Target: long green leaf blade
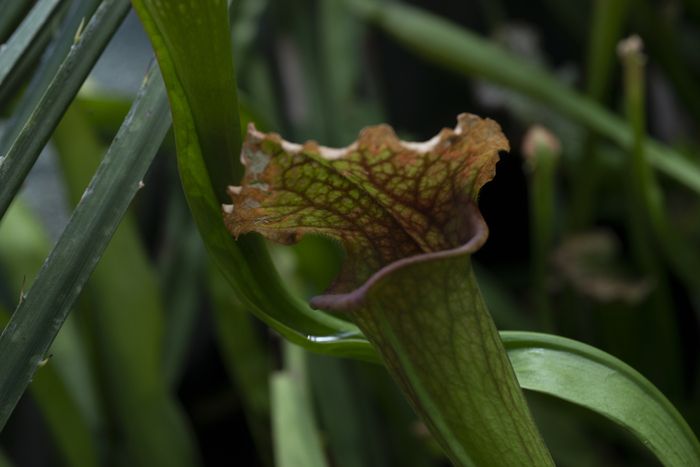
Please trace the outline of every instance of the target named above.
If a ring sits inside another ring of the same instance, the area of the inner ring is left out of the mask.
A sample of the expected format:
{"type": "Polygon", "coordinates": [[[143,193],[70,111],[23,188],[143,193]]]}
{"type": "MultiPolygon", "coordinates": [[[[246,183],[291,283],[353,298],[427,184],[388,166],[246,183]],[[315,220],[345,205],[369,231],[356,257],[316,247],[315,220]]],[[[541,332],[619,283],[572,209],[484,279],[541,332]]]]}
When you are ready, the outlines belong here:
{"type": "Polygon", "coordinates": [[[162,82],[153,69],[147,77],[139,97],[136,101],[70,221],[23,301],[16,309],[9,324],[0,336],[0,395],[0,429],[4,425],[64,321],[138,189],[141,181],[170,125],[162,82]]]}
{"type": "Polygon", "coordinates": [[[355,326],[313,309],[290,293],[280,280],[260,239],[255,237],[244,237],[235,242],[222,224],[221,207],[226,185],[236,182],[242,170],[238,161],[240,150],[240,131],[238,119],[227,114],[237,107],[236,84],[232,62],[226,6],[222,0],[196,4],[181,1],[166,3],[149,0],[133,0],[134,5],[151,39],[168,88],[178,152],[178,164],[184,190],[194,218],[210,253],[239,297],[250,310],[290,340],[322,352],[371,358],[372,351],[355,326]]]}
{"type": "MultiPolygon", "coordinates": [[[[15,141],[46,93],[59,69],[68,55],[76,39],[76,33],[94,13],[101,1],[97,0],[85,0],[78,2],[73,2],[61,22],[58,33],[48,28],[55,37],[44,53],[25,89],[0,137],[0,154],[7,153],[11,143],[15,141]]],[[[0,91],[0,105],[4,103],[7,96],[6,91],[11,98],[14,86],[7,86],[7,90],[0,91]]],[[[114,127],[118,128],[119,124],[114,127]]],[[[128,106],[124,113],[128,110],[128,106]]]]}
{"type": "MultiPolygon", "coordinates": [[[[537,66],[513,56],[501,48],[446,20],[402,3],[394,2],[379,2],[372,0],[344,0],[356,12],[375,24],[420,55],[447,68],[469,76],[476,76],[517,91],[546,104],[577,122],[608,138],[623,148],[631,149],[633,142],[632,132],[622,119],[610,113],[597,103],[579,94],[537,66]]],[[[653,141],[644,143],[644,154],[655,168],[700,194],[700,168],[672,149],[653,141]]]]}
{"type": "Polygon", "coordinates": [[[32,10],[4,47],[0,51],[0,90],[3,86],[7,78],[21,61],[26,52],[39,35],[41,31],[51,19],[53,15],[57,10],[62,0],[42,0],[35,5],[32,10]]]}
{"type": "Polygon", "coordinates": [[[3,41],[11,34],[13,25],[19,21],[21,16],[29,8],[30,0],[8,0],[3,3],[3,14],[0,18],[0,41],[3,41]]]}
{"type": "Polygon", "coordinates": [[[287,362],[285,370],[274,373],[271,378],[271,394],[273,433],[275,453],[275,467],[323,467],[327,466],[313,412],[313,408],[308,390],[304,351],[300,348],[285,342],[285,358],[287,362]]]}
{"type": "MultiPolygon", "coordinates": [[[[117,229],[87,285],[92,307],[90,314],[95,345],[101,358],[96,370],[110,387],[121,387],[120,391],[106,391],[107,406],[112,409],[115,425],[124,441],[131,462],[140,465],[173,465],[173,443],[179,448],[178,460],[187,466],[196,455],[186,424],[174,396],[170,392],[166,383],[163,351],[165,310],[157,279],[132,215],[126,214],[117,229]]],[[[104,150],[80,105],[75,102],[65,115],[54,136],[54,144],[59,155],[71,203],[77,204],[97,167],[104,150]]]]}
{"type": "MultiPolygon", "coordinates": [[[[30,287],[37,273],[51,250],[52,243],[39,219],[18,199],[12,205],[0,224],[0,265],[5,286],[16,296],[30,287]]],[[[69,318],[62,327],[51,347],[50,368],[55,371],[80,409],[78,417],[82,417],[90,427],[92,432],[100,432],[104,427],[101,409],[99,405],[94,375],[91,370],[89,361],[90,357],[82,335],[79,331],[74,320],[69,318]]],[[[63,430],[58,422],[50,427],[63,430]]],[[[65,436],[62,432],[56,436],[65,436]]]]}
{"type": "MultiPolygon", "coordinates": [[[[85,420],[81,415],[76,400],[62,380],[60,375],[49,361],[46,367],[40,369],[30,386],[30,390],[40,409],[55,441],[56,445],[66,464],[71,467],[95,467],[99,466],[97,451],[94,436],[85,420]]],[[[6,311],[0,308],[0,327],[4,327],[9,320],[10,314],[6,311]]]]}
{"type": "Polygon", "coordinates": [[[0,218],[5,212],[50,136],[109,40],[117,29],[129,8],[129,0],[104,0],[76,42],[53,79],[49,87],[25,123],[17,137],[12,141],[7,149],[2,149],[0,164],[0,218]]]}
{"type": "Polygon", "coordinates": [[[700,464],[700,444],[693,432],[679,413],[660,391],[635,370],[613,356],[585,344],[562,337],[538,333],[520,332],[501,332],[501,336],[522,388],[550,395],[590,409],[611,420],[631,432],[668,467],[680,467],[700,464]]]}

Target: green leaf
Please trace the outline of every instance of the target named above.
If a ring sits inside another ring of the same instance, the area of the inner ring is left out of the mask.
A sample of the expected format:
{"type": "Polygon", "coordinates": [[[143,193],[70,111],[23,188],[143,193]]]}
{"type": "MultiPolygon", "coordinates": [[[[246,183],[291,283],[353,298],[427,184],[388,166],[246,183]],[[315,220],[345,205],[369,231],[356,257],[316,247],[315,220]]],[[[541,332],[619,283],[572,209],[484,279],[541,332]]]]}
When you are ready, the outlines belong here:
{"type": "Polygon", "coordinates": [[[288,343],[285,346],[285,355],[288,362],[284,371],[274,373],[271,378],[271,389],[273,436],[275,443],[275,467],[326,467],[327,465],[313,413],[313,409],[307,388],[306,374],[303,350],[288,343]]]}
{"type": "MultiPolygon", "coordinates": [[[[76,467],[98,467],[98,462],[97,446],[95,434],[80,412],[76,399],[62,379],[60,374],[50,360],[37,373],[30,386],[31,392],[49,428],[57,447],[67,466],[76,467]]],[[[0,308],[0,328],[4,327],[9,320],[10,316],[6,310],[0,308]]]]}
{"type": "Polygon", "coordinates": [[[141,93],[97,171],[67,226],[23,301],[13,313],[11,321],[0,336],[0,396],[0,429],[4,425],[64,321],[134,196],[139,189],[139,184],[168,128],[167,107],[161,82],[153,72],[147,77],[141,93]]]}
{"type": "Polygon", "coordinates": [[[286,142],[275,134],[262,134],[251,126],[241,154],[246,171],[241,187],[230,187],[233,204],[224,207],[226,224],[235,236],[252,230],[281,243],[294,243],[304,234],[322,234],[340,241],[348,254],[339,275],[327,294],[311,300],[313,305],[335,312],[347,312],[379,351],[386,366],[451,459],[458,465],[554,465],[534,424],[492,320],[478,290],[470,264],[470,255],[486,241],[487,229],[474,203],[481,187],[494,176],[499,151],[509,147],[497,123],[463,113],[455,130],[445,129],[427,143],[402,143],[387,124],[364,129],[356,142],[344,149],[321,148],[314,141],[299,145],[286,142]]]}
{"type": "MultiPolygon", "coordinates": [[[[522,93],[547,105],[571,119],[610,139],[621,147],[628,149],[633,145],[632,131],[619,117],[610,113],[594,101],[579,94],[544,70],[512,55],[496,45],[446,20],[401,2],[381,2],[373,0],[343,0],[356,12],[426,59],[465,75],[479,77],[522,93]]],[[[700,194],[700,168],[681,154],[657,142],[650,140],[644,144],[644,154],[655,168],[700,194]]]]}
{"type": "Polygon", "coordinates": [[[3,14],[0,18],[0,42],[4,42],[11,33],[13,27],[21,18],[22,14],[27,12],[25,11],[29,9],[30,1],[28,0],[8,0],[3,3],[3,14]]]}
{"type": "Polygon", "coordinates": [[[209,253],[232,286],[239,300],[252,312],[290,340],[320,352],[369,359],[373,359],[373,352],[355,326],[309,307],[291,294],[280,280],[260,239],[255,237],[245,237],[234,243],[222,222],[220,202],[225,198],[225,187],[240,178],[241,167],[238,162],[240,150],[240,130],[237,117],[229,114],[237,110],[235,79],[232,62],[225,2],[221,0],[201,3],[179,1],[166,3],[153,0],[133,0],[134,7],[141,19],[154,47],[168,89],[178,153],[178,167],[189,206],[209,253]]]}
{"type": "Polygon", "coordinates": [[[608,2],[604,0],[596,0],[594,4],[589,35],[586,62],[588,78],[586,84],[587,95],[596,101],[604,101],[610,87],[610,76],[615,62],[614,57],[615,46],[621,38],[622,31],[628,16],[630,1],[624,0],[613,2],[608,2]]]}
{"type": "Polygon", "coordinates": [[[128,11],[128,0],[104,0],[75,43],[45,92],[22,126],[18,134],[10,141],[3,140],[3,146],[0,150],[3,157],[0,163],[0,217],[4,214],[44,146],[96,61],[128,11]]]}
{"type": "MultiPolygon", "coordinates": [[[[110,387],[120,387],[120,391],[106,391],[106,398],[119,432],[134,463],[146,465],[172,464],[175,454],[171,444],[176,443],[181,450],[177,452],[178,460],[185,466],[196,462],[194,442],[190,437],[184,415],[166,381],[165,359],[163,353],[165,311],[155,272],[142,243],[134,219],[127,213],[121,222],[87,284],[92,304],[89,318],[100,360],[97,370],[110,387]]],[[[79,104],[74,103],[65,115],[54,136],[71,202],[77,204],[97,167],[104,151],[79,104]]]]}
{"type": "MultiPolygon", "coordinates": [[[[45,95],[58,72],[75,44],[77,30],[83,30],[87,20],[92,18],[93,14],[101,2],[100,0],[86,0],[79,2],[65,2],[71,4],[57,31],[52,26],[44,31],[48,33],[54,38],[34,70],[33,75],[12,113],[5,129],[0,137],[0,153],[6,153],[12,141],[15,141],[30,119],[39,103],[46,100],[45,95]]],[[[3,101],[4,92],[0,92],[0,106],[3,101]]]]}
{"type": "Polygon", "coordinates": [[[551,395],[597,412],[628,430],[656,455],[664,466],[678,467],[700,464],[700,443],[680,414],[658,389],[636,371],[613,356],[585,344],[561,337],[537,333],[515,332],[502,332],[501,336],[521,386],[526,389],[551,395]]]}
{"type": "Polygon", "coordinates": [[[42,0],[37,3],[7,43],[0,50],[0,90],[6,84],[6,80],[15,69],[42,31],[50,21],[60,5],[62,0],[42,0]]]}
{"type": "MultiPolygon", "coordinates": [[[[51,249],[51,242],[39,219],[18,199],[12,205],[0,224],[0,266],[5,283],[12,295],[17,297],[31,286],[35,276],[51,249]]],[[[102,413],[99,407],[94,375],[91,371],[89,360],[89,353],[75,321],[69,317],[62,327],[51,347],[51,371],[55,371],[80,409],[80,414],[75,416],[84,418],[89,425],[92,432],[99,432],[103,427],[102,413]]],[[[52,423],[51,427],[61,430],[60,423],[52,423]]]]}
{"type": "MultiPolygon", "coordinates": [[[[356,372],[352,372],[346,360],[315,354],[309,354],[307,360],[309,373],[315,404],[318,408],[319,418],[333,465],[337,467],[376,467],[390,465],[387,456],[386,438],[381,426],[377,423],[380,415],[375,413],[377,406],[381,406],[382,414],[386,418],[386,408],[367,392],[363,386],[368,382],[363,381],[356,372]]],[[[424,462],[412,465],[425,466],[424,462]]],[[[409,463],[402,463],[403,467],[409,463]]],[[[405,447],[401,450],[407,452],[405,447]]]]}

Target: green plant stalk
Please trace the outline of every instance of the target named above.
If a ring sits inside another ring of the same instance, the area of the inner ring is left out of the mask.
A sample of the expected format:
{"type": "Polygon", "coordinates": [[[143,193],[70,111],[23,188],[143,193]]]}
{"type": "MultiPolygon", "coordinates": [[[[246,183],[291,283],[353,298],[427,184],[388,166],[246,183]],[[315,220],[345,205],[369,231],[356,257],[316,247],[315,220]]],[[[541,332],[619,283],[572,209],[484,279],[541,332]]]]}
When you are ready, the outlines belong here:
{"type": "Polygon", "coordinates": [[[644,143],[649,139],[646,133],[646,124],[644,70],[642,58],[633,59],[629,58],[624,62],[625,82],[625,104],[627,116],[634,133],[634,144],[630,151],[632,159],[633,177],[630,181],[631,209],[639,219],[631,221],[640,224],[629,228],[645,229],[649,238],[638,240],[638,260],[648,263],[665,261],[690,290],[700,290],[700,277],[697,273],[700,268],[700,256],[695,247],[679,234],[667,217],[663,193],[656,179],[653,169],[643,154],[644,143]],[[653,240],[660,249],[661,254],[655,254],[646,246],[653,240]],[[656,260],[650,258],[642,259],[647,256],[657,256],[656,260]]]}
{"type": "MultiPolygon", "coordinates": [[[[700,289],[700,277],[697,273],[700,268],[700,256],[695,248],[674,229],[666,213],[663,194],[648,160],[642,156],[644,145],[648,138],[646,131],[645,91],[643,59],[629,57],[624,61],[625,83],[625,104],[627,117],[634,132],[634,144],[630,151],[633,176],[630,182],[631,210],[638,211],[635,215],[639,218],[637,227],[631,226],[631,228],[646,229],[661,249],[662,255],[674,272],[687,284],[688,288],[695,290],[700,289]]],[[[646,246],[651,239],[641,240],[638,254],[640,258],[653,255],[646,246]]],[[[652,263],[652,259],[640,260],[652,263]]]]}
{"type": "Polygon", "coordinates": [[[487,228],[475,206],[469,205],[467,214],[474,229],[471,239],[464,245],[456,249],[410,257],[392,263],[373,275],[365,284],[348,294],[319,296],[312,300],[313,305],[335,312],[348,312],[376,348],[392,376],[454,464],[461,466],[497,465],[502,466],[554,466],[553,461],[534,423],[495,326],[483,300],[471,268],[471,254],[483,244],[487,235],[487,228]]]}
{"type": "Polygon", "coordinates": [[[545,329],[551,331],[555,329],[555,324],[548,292],[548,273],[551,254],[555,238],[555,184],[557,161],[559,154],[546,144],[535,142],[532,179],[530,186],[531,234],[532,269],[534,306],[539,318],[539,324],[545,329]]]}
{"type": "MultiPolygon", "coordinates": [[[[557,111],[612,141],[623,148],[630,149],[633,144],[633,131],[618,117],[608,112],[600,105],[574,91],[539,67],[513,56],[497,46],[446,20],[402,3],[388,3],[369,0],[343,0],[356,12],[379,27],[412,50],[429,60],[461,74],[479,77],[522,93],[548,105],[557,111]]],[[[643,145],[645,157],[654,168],[692,189],[700,194],[700,168],[682,155],[673,150],[654,141],[646,140],[643,145]]]]}
{"type": "Polygon", "coordinates": [[[53,78],[49,87],[16,137],[7,148],[3,145],[3,158],[0,164],[0,218],[4,214],[45,144],[99,56],[128,11],[129,5],[128,0],[104,0],[77,40],[56,74],[53,78]]]}
{"type": "Polygon", "coordinates": [[[139,184],[168,128],[167,107],[161,82],[152,71],[146,79],[143,89],[104,159],[66,228],[24,299],[13,313],[11,321],[0,336],[0,354],[4,355],[0,362],[0,429],[3,427],[61,326],[108,243],[118,224],[139,188],[139,184]]]}
{"type": "Polygon", "coordinates": [[[649,279],[655,281],[655,289],[650,298],[650,302],[639,320],[644,333],[643,339],[646,350],[646,361],[664,363],[653,365],[654,374],[660,380],[670,385],[666,388],[677,394],[682,380],[682,375],[678,364],[681,355],[677,337],[678,330],[667,277],[660,258],[654,245],[665,242],[665,238],[654,238],[654,226],[664,222],[662,194],[654,178],[654,173],[643,154],[643,147],[646,136],[646,125],[644,63],[645,59],[640,50],[631,50],[627,52],[621,52],[623,65],[626,114],[634,135],[629,162],[631,174],[627,181],[628,231],[633,254],[638,265],[649,279]]]}
{"type": "Polygon", "coordinates": [[[656,182],[652,168],[644,156],[644,144],[647,137],[646,132],[645,87],[645,63],[646,57],[638,50],[622,53],[626,115],[633,133],[633,142],[629,155],[634,191],[632,195],[636,206],[641,207],[642,213],[638,214],[639,218],[647,217],[647,226],[657,224],[662,221],[663,203],[662,194],[656,182]]]}
{"type": "Polygon", "coordinates": [[[608,2],[604,0],[595,0],[587,53],[587,71],[586,92],[587,96],[596,101],[601,102],[609,91],[611,81],[610,79],[612,68],[615,63],[615,48],[621,36],[629,8],[630,0],[621,0],[614,2],[608,2]]]}
{"type": "MultiPolygon", "coordinates": [[[[594,9],[588,44],[586,94],[592,101],[603,103],[610,87],[612,66],[615,62],[615,47],[621,36],[627,15],[630,0],[622,0],[611,2],[604,0],[595,0],[594,9]]],[[[597,135],[589,132],[586,138],[583,157],[577,165],[574,173],[571,178],[572,182],[572,202],[570,223],[574,229],[582,229],[589,225],[592,219],[598,167],[597,150],[598,140],[597,135]]]]}
{"type": "Polygon", "coordinates": [[[678,14],[675,18],[661,6],[652,3],[647,0],[634,0],[635,9],[638,27],[641,31],[651,55],[655,61],[659,64],[671,83],[680,103],[696,121],[700,118],[700,88],[697,84],[696,76],[691,71],[682,52],[679,32],[683,30],[682,21],[684,17],[678,14]]]}

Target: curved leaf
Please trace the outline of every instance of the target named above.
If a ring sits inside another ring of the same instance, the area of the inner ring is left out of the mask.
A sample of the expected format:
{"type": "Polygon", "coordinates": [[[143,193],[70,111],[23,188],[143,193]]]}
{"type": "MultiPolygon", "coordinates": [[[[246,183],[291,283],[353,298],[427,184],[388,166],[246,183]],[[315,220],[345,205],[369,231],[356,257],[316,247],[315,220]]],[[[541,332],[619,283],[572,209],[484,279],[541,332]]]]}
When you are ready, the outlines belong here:
{"type": "Polygon", "coordinates": [[[573,340],[557,336],[527,332],[500,332],[521,388],[550,395],[592,410],[613,421],[633,434],[668,467],[700,465],[700,443],[683,418],[663,394],[638,372],[620,360],[600,350],[573,340]]]}
{"type": "Polygon", "coordinates": [[[195,221],[211,255],[246,308],[291,341],[318,352],[367,359],[373,359],[373,350],[355,326],[325,313],[311,309],[308,305],[292,295],[280,280],[260,239],[252,236],[242,238],[236,243],[224,227],[219,203],[225,199],[225,187],[240,178],[241,167],[238,162],[241,144],[238,116],[230,114],[238,108],[225,1],[198,2],[133,0],[133,4],[152,42],[168,89],[178,153],[178,165],[185,193],[195,221]]]}
{"type": "MultiPolygon", "coordinates": [[[[608,138],[623,148],[632,148],[633,136],[630,127],[621,119],[594,101],[579,94],[537,66],[513,56],[500,47],[489,42],[447,20],[401,2],[382,2],[374,0],[343,0],[356,12],[416,52],[430,60],[462,74],[479,77],[517,91],[546,104],[577,122],[608,138]]],[[[650,140],[644,144],[644,155],[655,168],[700,194],[700,167],[669,147],[650,140]]]]}

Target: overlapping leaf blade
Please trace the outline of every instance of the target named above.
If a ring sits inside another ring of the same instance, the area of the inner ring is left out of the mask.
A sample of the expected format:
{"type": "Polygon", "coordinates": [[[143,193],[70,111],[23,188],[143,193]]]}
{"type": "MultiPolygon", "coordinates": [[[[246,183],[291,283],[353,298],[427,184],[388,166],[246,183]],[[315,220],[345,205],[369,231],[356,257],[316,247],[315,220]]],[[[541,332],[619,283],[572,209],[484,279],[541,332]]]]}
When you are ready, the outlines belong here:
{"type": "MultiPolygon", "coordinates": [[[[374,0],[341,0],[348,4],[351,10],[362,16],[420,55],[435,63],[465,75],[478,77],[514,90],[546,104],[555,110],[601,135],[607,137],[621,147],[629,149],[633,143],[632,131],[622,119],[605,110],[601,105],[579,94],[541,68],[514,56],[498,46],[487,41],[447,20],[400,2],[382,2],[374,0]]],[[[675,150],[651,140],[644,144],[644,154],[656,169],[700,194],[700,168],[675,150]]]]}
{"type": "Polygon", "coordinates": [[[613,356],[585,344],[561,337],[537,333],[517,332],[502,332],[501,335],[521,386],[525,389],[548,394],[594,411],[611,420],[628,430],[656,455],[665,466],[678,467],[700,464],[700,443],[683,418],[663,394],[639,373],[613,356]]]}
{"type": "Polygon", "coordinates": [[[0,217],[4,214],[60,119],[79,89],[93,65],[127,13],[129,5],[128,0],[104,0],[64,61],[37,105],[33,109],[15,138],[2,148],[0,167],[0,217]]]}
{"type": "Polygon", "coordinates": [[[60,5],[61,0],[44,0],[37,3],[22,24],[15,32],[8,42],[0,52],[0,90],[5,84],[6,80],[18,65],[40,33],[46,26],[60,5]]]}
{"type": "Polygon", "coordinates": [[[238,161],[241,143],[238,117],[229,114],[238,108],[225,2],[219,1],[196,4],[178,1],[169,3],[147,0],[134,0],[133,4],[153,43],[168,89],[178,150],[178,164],[183,185],[191,211],[209,252],[246,307],[290,340],[321,352],[339,355],[350,355],[371,359],[372,351],[355,326],[309,307],[291,294],[280,280],[261,241],[254,237],[246,237],[234,242],[224,226],[219,205],[225,198],[225,188],[242,174],[238,161]],[[177,29],[184,21],[187,26],[177,29]],[[192,66],[192,60],[196,60],[197,66],[192,66]]]}
{"type": "Polygon", "coordinates": [[[147,78],[141,94],[104,159],[66,228],[27,294],[13,315],[11,321],[0,336],[0,395],[0,427],[4,425],[66,317],[139,187],[139,183],[170,125],[167,116],[167,103],[162,92],[162,83],[153,72],[147,78]]]}

